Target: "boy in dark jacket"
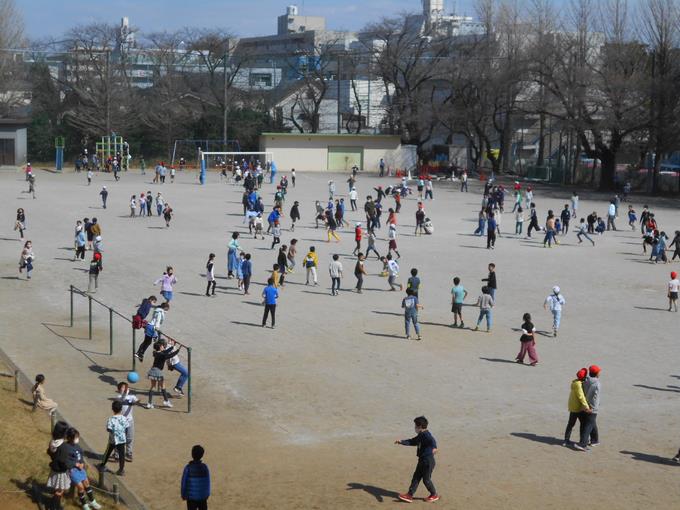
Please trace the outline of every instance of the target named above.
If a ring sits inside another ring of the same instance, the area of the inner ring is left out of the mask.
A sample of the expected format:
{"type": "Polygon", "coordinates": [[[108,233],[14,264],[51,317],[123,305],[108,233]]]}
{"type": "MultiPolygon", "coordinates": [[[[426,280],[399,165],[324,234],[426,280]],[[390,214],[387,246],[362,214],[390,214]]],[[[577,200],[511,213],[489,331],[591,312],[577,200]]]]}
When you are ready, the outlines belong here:
{"type": "Polygon", "coordinates": [[[411,484],[407,494],[398,494],[398,498],[402,501],[411,503],[412,501],[421,479],[431,495],[425,500],[428,502],[434,502],[440,499],[431,480],[431,475],[435,465],[434,455],[437,450],[437,444],[435,439],[428,430],[428,421],[423,415],[414,419],[416,435],[415,438],[395,441],[395,444],[410,446],[417,446],[418,463],[412,478],[411,484]]]}
{"type": "Polygon", "coordinates": [[[202,462],[202,458],[204,454],[204,448],[198,444],[192,447],[192,461],[188,463],[184,469],[181,482],[181,498],[187,502],[187,510],[208,510],[207,501],[210,495],[210,473],[207,465],[202,462]]]}

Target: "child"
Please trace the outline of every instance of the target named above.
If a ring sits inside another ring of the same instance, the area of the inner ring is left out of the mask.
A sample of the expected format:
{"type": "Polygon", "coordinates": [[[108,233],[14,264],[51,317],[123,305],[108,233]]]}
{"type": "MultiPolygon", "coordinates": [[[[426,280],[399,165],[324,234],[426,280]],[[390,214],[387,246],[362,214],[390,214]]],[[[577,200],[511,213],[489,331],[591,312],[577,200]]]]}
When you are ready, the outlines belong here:
{"type": "Polygon", "coordinates": [[[561,295],[559,286],[554,286],[552,290],[552,294],[547,297],[544,303],[544,309],[549,308],[553,316],[553,336],[556,337],[560,326],[562,308],[565,303],[565,298],[561,295]]]}
{"type": "Polygon", "coordinates": [[[113,416],[109,417],[107,421],[107,430],[109,433],[109,439],[106,450],[101,463],[97,466],[101,470],[105,470],[107,463],[112,452],[116,449],[118,456],[119,468],[116,473],[119,477],[124,475],[126,438],[127,420],[122,414],[123,405],[121,401],[115,400],[111,406],[113,412],[113,416]]]}
{"type": "Polygon", "coordinates": [[[241,290],[243,289],[243,266],[245,259],[245,254],[242,250],[239,254],[239,257],[237,261],[235,271],[236,269],[237,285],[238,289],[241,290]]]}
{"type": "Polygon", "coordinates": [[[87,180],[88,184],[86,185],[90,186],[92,181],[93,173],[91,169],[87,171],[87,180]]]}
{"type": "Polygon", "coordinates": [[[309,285],[310,275],[312,276],[314,285],[317,286],[318,284],[316,268],[318,267],[318,258],[313,245],[309,251],[304,260],[306,271],[306,281],[305,285],[309,285]]]}
{"type": "Polygon", "coordinates": [[[487,285],[481,288],[482,295],[478,297],[477,304],[479,306],[480,310],[476,326],[473,331],[478,331],[483,318],[486,318],[487,332],[491,332],[492,322],[492,309],[494,305],[494,300],[487,285]]]}
{"type": "Polygon", "coordinates": [[[208,466],[201,462],[204,454],[204,448],[198,444],[192,447],[191,455],[193,460],[188,463],[184,469],[181,481],[181,498],[186,501],[188,510],[207,510],[207,501],[210,495],[211,490],[210,477],[208,466]]]}
{"type": "Polygon", "coordinates": [[[280,287],[284,287],[285,283],[285,277],[288,271],[287,247],[286,245],[282,245],[279,250],[277,259],[277,263],[279,267],[280,274],[278,284],[280,287]]]}
{"type": "Polygon", "coordinates": [[[402,308],[404,309],[405,329],[405,335],[406,339],[410,339],[410,323],[412,322],[417,335],[417,340],[421,340],[420,326],[418,322],[418,314],[417,316],[418,309],[424,308],[418,303],[418,298],[415,292],[412,288],[407,288],[406,292],[407,296],[402,301],[402,308]]]}
{"type": "Polygon", "coordinates": [[[35,383],[32,389],[33,401],[33,409],[39,408],[47,411],[51,415],[55,414],[58,404],[46,396],[44,389],[45,376],[42,374],[38,374],[35,379],[35,383]]]}
{"type": "Polygon", "coordinates": [[[361,223],[357,221],[355,228],[355,240],[356,246],[352,254],[355,255],[361,251],[362,232],[361,223]]]}
{"type": "Polygon", "coordinates": [[[454,315],[454,322],[453,327],[458,327],[458,319],[460,319],[460,327],[464,329],[464,325],[462,313],[462,307],[464,299],[467,297],[468,293],[466,289],[460,284],[460,277],[454,277],[453,282],[454,286],[451,291],[452,297],[452,312],[454,315]]]}
{"type": "Polygon", "coordinates": [[[397,233],[396,226],[394,223],[390,223],[388,233],[388,237],[389,241],[388,246],[388,256],[391,256],[392,249],[397,254],[397,258],[400,258],[400,255],[397,249],[397,241],[396,243],[397,233]]]}
{"type": "Polygon", "coordinates": [[[262,293],[263,303],[265,307],[262,322],[262,327],[266,327],[266,322],[269,315],[271,312],[271,328],[275,329],[275,315],[277,300],[279,296],[278,291],[275,285],[275,281],[273,278],[269,278],[267,284],[262,293]]]}
{"type": "Polygon", "coordinates": [[[174,350],[166,349],[167,343],[164,339],[160,339],[153,345],[153,362],[152,366],[147,373],[147,376],[150,381],[150,388],[148,392],[148,401],[146,405],[146,410],[155,408],[152,402],[154,389],[158,387],[164,399],[163,406],[169,408],[173,407],[169,400],[169,396],[164,386],[164,380],[163,369],[167,361],[178,354],[181,350],[181,346],[174,350]]]}
{"type": "Polygon", "coordinates": [[[278,263],[274,263],[276,264],[273,264],[273,269],[271,275],[271,280],[272,278],[274,282],[273,284],[275,289],[279,287],[280,274],[279,271],[280,267],[278,263]]]}
{"type": "Polygon", "coordinates": [[[172,166],[170,171],[171,183],[174,183],[176,172],[176,170],[174,166],[172,166]]]}
{"type": "Polygon", "coordinates": [[[51,460],[49,465],[50,469],[50,473],[46,485],[54,491],[52,499],[52,508],[57,509],[61,509],[61,499],[64,493],[70,489],[70,478],[65,462],[67,458],[65,450],[65,439],[69,426],[63,420],[56,423],[52,432],[52,438],[47,449],[47,453],[51,460]]]}
{"type": "Polygon", "coordinates": [[[329,265],[329,274],[332,282],[331,295],[337,296],[339,292],[343,269],[342,265],[339,261],[339,255],[335,253],[332,257],[332,261],[329,265]]]}
{"type": "Polygon", "coordinates": [[[420,278],[417,276],[418,272],[417,268],[412,268],[410,272],[411,276],[407,281],[407,290],[410,289],[413,291],[413,295],[417,298],[419,297],[419,288],[421,284],[420,278]]]}
{"type": "Polygon", "coordinates": [[[398,495],[399,500],[410,503],[413,502],[413,497],[421,480],[422,480],[430,494],[426,500],[428,502],[434,502],[440,499],[431,480],[431,476],[435,466],[435,460],[434,456],[437,451],[437,444],[436,440],[428,430],[428,421],[423,415],[414,419],[416,436],[412,439],[398,440],[394,444],[409,446],[417,446],[417,452],[418,462],[412,478],[411,484],[407,493],[398,495]]]}
{"type": "Polygon", "coordinates": [[[538,364],[538,358],[535,349],[535,337],[534,339],[535,328],[531,320],[531,316],[528,312],[523,315],[523,323],[521,327],[523,333],[520,339],[521,348],[516,358],[516,362],[523,364],[525,356],[528,354],[531,366],[534,366],[538,364]]]}
{"type": "Polygon", "coordinates": [[[635,229],[635,225],[637,221],[637,218],[636,213],[632,205],[628,205],[628,213],[629,225],[634,232],[635,229]]]}
{"type": "Polygon", "coordinates": [[[172,266],[167,266],[165,271],[161,277],[154,282],[154,286],[155,285],[161,284],[161,294],[168,304],[173,298],[173,287],[177,282],[176,276],[174,274],[174,270],[172,266]]]}
{"type": "Polygon", "coordinates": [[[375,254],[378,260],[381,260],[381,257],[377,251],[375,247],[376,236],[375,231],[369,228],[367,236],[368,244],[366,252],[366,256],[367,258],[371,251],[375,254]]]}
{"type": "Polygon", "coordinates": [[[254,220],[254,238],[257,239],[258,233],[263,241],[264,240],[263,229],[262,214],[258,213],[254,220]]]}
{"type": "Polygon", "coordinates": [[[21,274],[24,267],[26,270],[26,278],[31,280],[31,273],[33,270],[34,253],[32,249],[32,243],[30,240],[25,242],[24,246],[21,253],[19,263],[19,271],[21,274]]]}
{"type": "Polygon", "coordinates": [[[128,426],[126,429],[126,445],[125,452],[126,462],[132,462],[133,458],[134,436],[134,425],[133,406],[137,404],[139,400],[137,396],[130,393],[128,383],[124,381],[118,383],[117,387],[118,393],[118,400],[120,400],[123,405],[122,414],[128,421],[128,426]]]}
{"type": "Polygon", "coordinates": [[[166,227],[169,228],[173,213],[173,209],[166,203],[164,208],[163,211],[163,216],[166,223],[166,227]]]}
{"type": "Polygon", "coordinates": [[[101,508],[95,499],[94,493],[89,481],[85,468],[83,452],[82,448],[78,445],[79,441],[79,432],[73,428],[69,428],[66,434],[66,439],[68,444],[69,454],[70,476],[71,482],[76,488],[78,493],[78,497],[83,510],[88,510],[93,509],[97,510],[101,508]]]}
{"type": "Polygon", "coordinates": [[[98,278],[99,274],[103,269],[101,259],[101,253],[95,252],[89,266],[88,274],[89,278],[88,283],[88,293],[92,293],[97,291],[98,285],[98,278]]]}
{"type": "Polygon", "coordinates": [[[357,257],[357,262],[355,266],[354,273],[357,280],[356,289],[357,293],[362,293],[363,279],[366,274],[365,265],[364,263],[365,259],[363,253],[359,253],[357,257]]]}
{"type": "Polygon", "coordinates": [[[397,286],[401,292],[403,289],[403,285],[399,283],[397,285],[396,280],[399,275],[399,266],[397,262],[393,260],[391,254],[386,255],[386,263],[388,275],[388,283],[390,286],[390,291],[395,291],[397,286]]]}
{"type": "MultiPolygon", "coordinates": [[[[166,313],[169,309],[169,305],[166,301],[159,306],[154,308],[154,310],[151,321],[144,326],[145,338],[134,356],[142,362],[143,358],[145,352],[151,344],[154,338],[158,338],[158,333],[164,321],[166,313]]],[[[144,304],[142,304],[141,309],[144,304]]]]}
{"type": "Polygon", "coordinates": [[[294,231],[295,227],[295,223],[301,219],[301,216],[299,210],[299,202],[295,201],[291,209],[289,216],[291,220],[292,223],[291,228],[291,232],[294,231]]]}
{"type": "Polygon", "coordinates": [[[248,289],[249,291],[250,280],[252,276],[252,269],[251,254],[247,253],[243,262],[241,266],[243,276],[242,285],[243,290],[245,295],[249,295],[248,289]]]}
{"type": "Polygon", "coordinates": [[[279,221],[275,220],[272,230],[273,239],[272,244],[270,249],[272,249],[273,250],[275,245],[280,243],[281,230],[279,221]]]}
{"type": "Polygon", "coordinates": [[[216,256],[214,253],[210,253],[209,258],[206,265],[206,275],[207,281],[206,296],[215,296],[215,292],[216,282],[214,271],[214,260],[216,256]]]}
{"type": "Polygon", "coordinates": [[[428,217],[426,217],[424,222],[423,225],[424,230],[426,235],[433,235],[434,232],[434,228],[431,219],[428,217]]]}
{"type": "Polygon", "coordinates": [[[669,307],[668,311],[670,312],[673,307],[676,313],[678,309],[677,305],[678,293],[680,290],[680,280],[678,280],[678,273],[674,271],[670,273],[671,279],[668,283],[668,291],[669,307]]]}
{"type": "Polygon", "coordinates": [[[578,237],[579,244],[583,242],[581,238],[582,236],[589,240],[592,244],[594,247],[595,243],[594,240],[590,237],[587,231],[587,226],[586,222],[584,218],[580,219],[578,234],[577,232],[577,239],[578,237]]]}
{"type": "Polygon", "coordinates": [[[518,206],[517,210],[515,214],[516,224],[515,233],[516,235],[520,235],[522,234],[524,218],[523,210],[521,206],[522,205],[518,206]]]}
{"type": "Polygon", "coordinates": [[[601,217],[597,217],[597,228],[596,226],[595,231],[598,235],[602,235],[606,229],[606,227],[604,221],[601,217]]]}
{"type": "Polygon", "coordinates": [[[297,239],[292,239],[290,242],[290,246],[288,250],[287,257],[287,269],[288,273],[293,273],[296,263],[295,258],[297,251],[297,239]]]}

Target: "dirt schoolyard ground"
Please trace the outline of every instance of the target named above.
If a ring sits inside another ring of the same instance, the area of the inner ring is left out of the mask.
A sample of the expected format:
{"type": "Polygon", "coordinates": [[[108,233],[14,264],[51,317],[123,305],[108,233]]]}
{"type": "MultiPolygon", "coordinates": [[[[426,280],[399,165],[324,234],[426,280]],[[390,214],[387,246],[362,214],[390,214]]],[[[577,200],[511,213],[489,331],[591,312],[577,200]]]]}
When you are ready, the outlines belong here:
{"type": "MultiPolygon", "coordinates": [[[[136,452],[124,481],[152,509],[180,509],[179,480],[193,443],[203,444],[213,478],[213,508],[377,508],[389,505],[408,485],[416,459],[414,449],[392,445],[395,439],[413,436],[413,417],[425,413],[440,446],[434,478],[442,508],[565,508],[595,503],[602,508],[673,508],[680,497],[679,467],[668,462],[680,445],[677,420],[680,401],[677,331],[679,314],[666,312],[665,285],[673,265],[650,265],[642,254],[639,230],[631,231],[622,212],[618,231],[596,238],[597,246],[578,245],[574,232],[563,238],[560,247],[544,249],[540,237],[529,240],[514,236],[514,215],[504,213],[495,251],[485,250],[485,239],[472,236],[481,199],[478,182],[465,195],[450,184],[435,183],[435,201],[425,203],[436,229],[434,236],[413,236],[416,198],[405,200],[398,220],[401,281],[405,283],[412,266],[420,270],[423,342],[404,340],[400,292],[390,292],[375,257],[368,261],[364,294],[349,293],[354,284],[353,231],[341,230],[342,243],[325,243],[325,231],[314,229],[314,200],[326,201],[328,174],[300,174],[283,207],[286,216],[294,200],[300,201],[302,220],[293,234],[285,217],[282,243],[298,238],[298,268],[281,291],[275,330],[261,328],[261,290],[277,257],[270,238],[253,241],[242,221],[241,188],[223,182],[213,173],[205,186],[197,186],[195,174],[179,174],[175,184],[151,184],[151,174],[125,173],[117,184],[109,174],[98,174],[89,188],[84,174],[37,172],[37,200],[22,192],[27,186],[21,173],[0,172],[0,216],[5,226],[0,236],[0,346],[27,374],[44,373],[48,379],[47,392],[92,445],[106,446],[105,424],[116,383],[131,368],[130,326],[116,318],[113,357],[108,355],[108,312],[95,306],[94,339],[88,341],[86,300],[76,296],[76,326],[69,327],[68,285],[87,288],[86,262],[71,262],[75,220],[95,216],[103,228],[104,266],[97,298],[130,317],[142,298],[160,291],[152,285],[168,264],[175,267],[178,282],[165,325],[169,334],[192,346],[194,403],[191,415],[182,399],[173,399],[174,409],[135,410],[136,452]],[[570,383],[579,367],[595,363],[602,367],[601,446],[586,454],[561,447],[570,383]],[[450,328],[450,279],[458,275],[470,293],[464,312],[466,327],[474,326],[478,310],[473,306],[490,262],[496,262],[499,286],[492,334],[450,328]],[[550,331],[552,317],[541,306],[553,285],[561,285],[566,301],[559,338],[538,335],[538,367],[515,365],[522,314],[530,312],[539,331],[550,331]],[[250,297],[241,295],[226,277],[226,245],[233,231],[240,231],[242,248],[253,255],[254,274],[250,297]],[[176,213],[169,229],[159,217],[129,219],[130,195],[161,191],[176,213]],[[18,278],[17,264],[21,247],[12,228],[17,208],[24,207],[36,257],[33,280],[18,278]],[[305,286],[302,260],[310,244],[317,247],[320,261],[318,287],[305,286]],[[343,292],[331,297],[327,266],[334,252],[344,265],[343,292]],[[205,298],[205,265],[209,252],[217,253],[218,297],[205,298]],[[108,208],[102,209],[98,194],[103,184],[110,190],[108,208]]],[[[542,223],[549,208],[559,213],[572,190],[538,189],[534,196],[542,223]]],[[[676,202],[667,201],[652,209],[669,236],[680,224],[676,202]]],[[[593,194],[581,199],[579,216],[606,211],[607,197],[593,194]]],[[[359,175],[360,208],[373,187],[397,181],[359,175]]],[[[142,380],[134,387],[146,401],[148,358],[139,370],[142,380]]],[[[335,175],[338,194],[347,200],[346,176],[335,175]]],[[[386,228],[382,226],[377,247],[381,254],[387,251],[386,228]]],[[[267,184],[262,192],[269,212],[274,189],[267,184]]],[[[351,225],[365,219],[362,211],[346,213],[351,225]]],[[[23,479],[31,475],[30,465],[20,475],[2,474],[23,479]]],[[[632,199],[639,215],[643,203],[632,199]]],[[[176,375],[166,372],[171,387],[176,375]]]]}

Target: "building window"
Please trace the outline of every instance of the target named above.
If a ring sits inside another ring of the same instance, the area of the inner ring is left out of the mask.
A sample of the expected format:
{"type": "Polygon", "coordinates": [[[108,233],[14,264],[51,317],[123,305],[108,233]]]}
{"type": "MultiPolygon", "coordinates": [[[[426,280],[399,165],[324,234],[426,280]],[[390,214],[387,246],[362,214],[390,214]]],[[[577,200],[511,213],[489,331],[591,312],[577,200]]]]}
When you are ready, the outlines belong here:
{"type": "Polygon", "coordinates": [[[266,73],[251,73],[249,79],[249,83],[251,87],[272,87],[272,74],[266,73]]]}

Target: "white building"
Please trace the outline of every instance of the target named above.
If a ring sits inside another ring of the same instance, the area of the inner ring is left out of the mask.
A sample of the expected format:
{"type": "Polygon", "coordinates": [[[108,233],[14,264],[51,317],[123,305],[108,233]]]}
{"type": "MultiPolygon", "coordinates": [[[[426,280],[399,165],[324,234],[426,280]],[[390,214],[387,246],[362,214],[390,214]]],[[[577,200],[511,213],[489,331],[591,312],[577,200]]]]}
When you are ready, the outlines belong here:
{"type": "Polygon", "coordinates": [[[287,6],[286,14],[279,16],[277,20],[277,35],[285,35],[305,32],[308,31],[322,31],[326,30],[326,21],[324,17],[316,16],[310,16],[300,15],[298,7],[294,5],[287,6]]]}

